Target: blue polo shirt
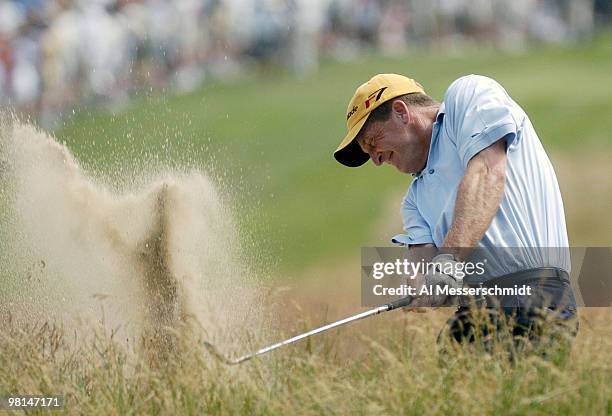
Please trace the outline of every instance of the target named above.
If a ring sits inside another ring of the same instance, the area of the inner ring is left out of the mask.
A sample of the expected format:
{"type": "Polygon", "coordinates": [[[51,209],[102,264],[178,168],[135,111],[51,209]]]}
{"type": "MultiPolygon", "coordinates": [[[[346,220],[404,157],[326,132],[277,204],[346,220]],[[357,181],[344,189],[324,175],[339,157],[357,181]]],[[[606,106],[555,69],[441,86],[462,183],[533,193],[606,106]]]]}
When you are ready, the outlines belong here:
{"type": "MultiPolygon", "coordinates": [[[[430,243],[440,247],[452,224],[458,188],[470,159],[481,151],[499,140],[506,141],[507,165],[504,196],[499,209],[479,245],[484,248],[499,247],[545,247],[568,248],[568,240],[562,198],[553,167],[526,113],[508,94],[502,86],[492,79],[476,75],[468,75],[455,80],[447,90],[433,126],[430,149],[426,167],[416,176],[403,200],[401,207],[405,233],[393,237],[392,242],[403,245],[430,243]]],[[[530,250],[492,260],[489,276],[496,276],[530,268],[551,266],[570,271],[568,249],[555,250],[530,250]]]]}

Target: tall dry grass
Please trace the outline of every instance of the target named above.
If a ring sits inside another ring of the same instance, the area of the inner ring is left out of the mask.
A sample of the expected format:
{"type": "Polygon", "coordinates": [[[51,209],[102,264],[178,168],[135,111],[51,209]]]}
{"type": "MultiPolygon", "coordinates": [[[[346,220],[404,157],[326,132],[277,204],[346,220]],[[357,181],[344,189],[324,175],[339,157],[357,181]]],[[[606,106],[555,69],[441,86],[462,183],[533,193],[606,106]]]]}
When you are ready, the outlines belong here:
{"type": "MultiPolygon", "coordinates": [[[[568,359],[563,364],[555,364],[555,359],[542,359],[536,354],[524,354],[510,361],[504,345],[490,353],[460,351],[441,355],[432,345],[432,338],[439,328],[436,320],[423,315],[394,313],[374,318],[374,330],[360,331],[359,324],[349,330],[322,336],[236,367],[228,367],[214,359],[201,345],[202,336],[177,335],[173,353],[162,362],[151,362],[151,355],[144,353],[141,342],[130,343],[99,327],[90,327],[90,332],[59,326],[49,322],[25,325],[4,317],[0,337],[0,392],[26,394],[65,394],[66,400],[65,411],[69,414],[198,414],[217,415],[240,414],[470,414],[575,414],[603,415],[612,413],[612,343],[609,320],[611,311],[581,309],[581,329],[568,359]]],[[[251,333],[248,340],[235,340],[255,345],[268,342],[251,333]]]]}

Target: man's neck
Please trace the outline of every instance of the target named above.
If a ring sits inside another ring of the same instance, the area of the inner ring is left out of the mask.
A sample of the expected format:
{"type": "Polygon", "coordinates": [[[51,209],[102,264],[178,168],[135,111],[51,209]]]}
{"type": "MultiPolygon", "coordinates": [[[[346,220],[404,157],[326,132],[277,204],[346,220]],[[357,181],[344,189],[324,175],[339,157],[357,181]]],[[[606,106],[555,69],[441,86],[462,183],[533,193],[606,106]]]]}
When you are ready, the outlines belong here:
{"type": "Polygon", "coordinates": [[[422,112],[425,136],[430,140],[432,135],[433,125],[435,122],[440,107],[440,103],[432,106],[423,108],[422,112]]]}
{"type": "MultiPolygon", "coordinates": [[[[429,149],[431,145],[433,126],[438,112],[440,107],[440,103],[435,105],[421,108],[419,116],[422,135],[421,140],[422,138],[423,143],[427,143],[427,156],[429,153],[429,149]]],[[[426,159],[421,169],[417,172],[412,174],[417,177],[423,169],[427,166],[428,159],[426,159]]]]}
{"type": "Polygon", "coordinates": [[[413,110],[416,115],[417,123],[416,121],[417,128],[423,136],[430,138],[431,137],[433,124],[436,120],[436,117],[440,107],[440,104],[435,104],[435,105],[424,107],[417,107],[413,110]]]}

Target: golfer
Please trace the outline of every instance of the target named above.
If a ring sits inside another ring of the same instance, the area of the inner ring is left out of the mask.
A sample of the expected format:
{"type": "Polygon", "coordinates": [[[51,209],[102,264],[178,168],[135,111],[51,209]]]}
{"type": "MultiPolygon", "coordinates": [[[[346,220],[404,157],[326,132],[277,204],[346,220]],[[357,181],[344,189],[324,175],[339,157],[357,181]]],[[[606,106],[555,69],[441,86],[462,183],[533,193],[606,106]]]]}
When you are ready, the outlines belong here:
{"type": "MultiPolygon", "coordinates": [[[[358,88],[349,103],[346,115],[347,133],[334,154],[335,159],[345,166],[358,167],[370,160],[377,166],[390,164],[403,174],[410,174],[414,177],[401,205],[405,233],[393,237],[392,242],[410,247],[433,247],[437,251],[431,262],[443,265],[465,262],[477,248],[490,251],[487,275],[477,280],[477,285],[530,285],[538,296],[505,298],[495,314],[491,308],[491,320],[496,316],[511,317],[514,324],[511,333],[515,336],[537,339],[537,322],[543,315],[554,315],[554,319],[574,322],[576,307],[568,276],[570,269],[568,242],[563,204],[555,172],[527,114],[495,80],[484,76],[468,75],[455,80],[447,89],[441,103],[426,94],[422,86],[414,80],[398,74],[378,74],[358,88]]],[[[460,306],[449,323],[451,340],[459,342],[473,342],[475,330],[469,306],[460,306]]],[[[427,299],[429,306],[447,305],[450,299],[438,296],[427,299]]],[[[451,272],[450,280],[454,286],[466,286],[469,280],[456,278],[451,272]]]]}

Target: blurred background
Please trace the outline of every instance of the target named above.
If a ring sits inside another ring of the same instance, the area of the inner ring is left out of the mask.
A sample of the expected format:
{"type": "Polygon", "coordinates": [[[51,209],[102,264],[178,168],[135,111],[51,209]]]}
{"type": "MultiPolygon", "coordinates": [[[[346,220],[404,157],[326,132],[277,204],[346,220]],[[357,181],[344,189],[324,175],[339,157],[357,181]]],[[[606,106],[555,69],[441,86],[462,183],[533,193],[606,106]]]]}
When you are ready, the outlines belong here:
{"type": "Polygon", "coordinates": [[[456,50],[477,46],[519,51],[534,43],[571,43],[587,41],[592,38],[597,28],[609,24],[612,8],[608,0],[438,0],[434,1],[406,0],[135,0],[0,0],[0,103],[9,104],[23,112],[35,116],[46,127],[55,126],[61,117],[80,105],[100,104],[115,109],[121,108],[135,92],[145,90],[163,90],[192,91],[208,79],[226,79],[254,69],[265,70],[272,66],[279,66],[302,76],[315,72],[322,58],[350,60],[366,50],[397,56],[416,48],[456,50]]]}
{"type": "Polygon", "coordinates": [[[399,203],[411,179],[388,168],[346,169],[335,163],[331,155],[344,133],[344,115],[347,102],[357,86],[378,72],[398,72],[415,78],[439,101],[448,85],[462,74],[477,73],[496,78],[528,112],[557,169],[564,195],[572,245],[610,245],[612,229],[609,177],[612,113],[612,4],[606,0],[174,0],[0,0],[0,105],[11,108],[64,140],[88,170],[126,183],[145,160],[167,164],[187,162],[212,174],[228,196],[243,237],[242,245],[266,274],[283,277],[345,275],[358,282],[360,246],[388,245],[388,237],[400,231],[399,203]]]}

